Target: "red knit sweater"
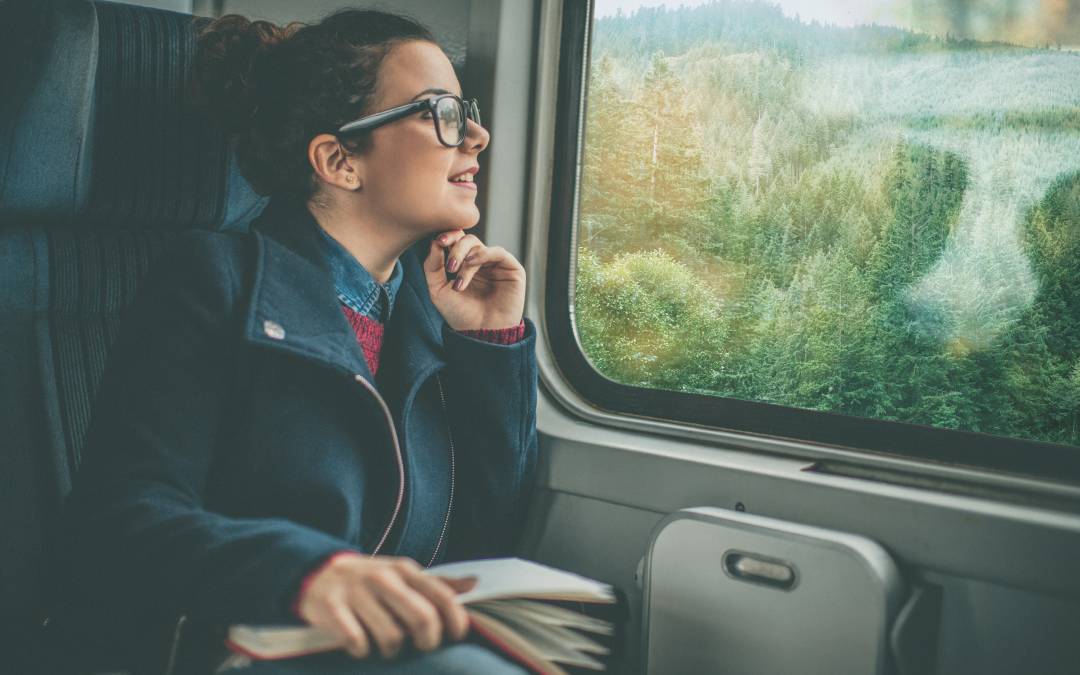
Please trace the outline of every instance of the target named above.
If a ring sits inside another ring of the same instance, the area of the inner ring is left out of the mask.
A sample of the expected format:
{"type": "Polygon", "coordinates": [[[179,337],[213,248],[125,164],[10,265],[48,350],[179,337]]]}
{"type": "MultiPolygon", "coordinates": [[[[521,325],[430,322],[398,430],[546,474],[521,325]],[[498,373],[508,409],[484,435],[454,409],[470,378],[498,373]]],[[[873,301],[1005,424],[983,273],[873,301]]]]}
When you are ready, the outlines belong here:
{"type": "MultiPolygon", "coordinates": [[[[377,373],[384,332],[384,324],[357,312],[348,307],[343,305],[343,309],[347,318],[355,331],[373,376],[377,373]]],[[[525,329],[524,319],[516,327],[504,329],[490,329],[464,330],[458,332],[469,337],[490,343],[502,345],[514,345],[524,337],[525,329]]]]}

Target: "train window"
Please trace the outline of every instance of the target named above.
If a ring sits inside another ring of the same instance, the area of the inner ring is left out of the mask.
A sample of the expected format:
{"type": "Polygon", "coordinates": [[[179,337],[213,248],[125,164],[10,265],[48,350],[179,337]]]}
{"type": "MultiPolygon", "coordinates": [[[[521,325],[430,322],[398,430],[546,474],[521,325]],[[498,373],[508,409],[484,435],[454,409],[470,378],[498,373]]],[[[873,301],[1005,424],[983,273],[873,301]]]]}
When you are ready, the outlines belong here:
{"type": "Polygon", "coordinates": [[[602,410],[1069,480],[1080,480],[1080,273],[1080,87],[1080,25],[1037,10],[1006,17],[984,8],[963,20],[945,10],[911,13],[906,2],[840,3],[828,0],[782,0],[779,4],[734,0],[637,7],[642,3],[599,0],[594,11],[565,9],[546,315],[560,372],[581,395],[602,410]]]}

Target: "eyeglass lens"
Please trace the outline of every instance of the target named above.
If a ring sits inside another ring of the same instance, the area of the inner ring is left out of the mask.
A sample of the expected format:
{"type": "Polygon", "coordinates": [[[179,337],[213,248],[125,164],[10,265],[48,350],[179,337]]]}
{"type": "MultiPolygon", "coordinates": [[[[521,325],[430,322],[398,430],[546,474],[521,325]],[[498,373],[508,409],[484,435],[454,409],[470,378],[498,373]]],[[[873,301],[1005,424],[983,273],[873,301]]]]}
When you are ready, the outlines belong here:
{"type": "Polygon", "coordinates": [[[452,146],[461,145],[467,133],[467,119],[473,120],[477,125],[481,125],[479,110],[475,99],[468,101],[461,101],[451,97],[447,97],[437,100],[436,105],[436,114],[439,136],[445,144],[452,146]]]}
{"type": "Polygon", "coordinates": [[[436,114],[439,134],[443,142],[448,145],[455,146],[463,142],[466,132],[466,117],[461,102],[451,97],[447,97],[439,100],[436,104],[436,114]]]}

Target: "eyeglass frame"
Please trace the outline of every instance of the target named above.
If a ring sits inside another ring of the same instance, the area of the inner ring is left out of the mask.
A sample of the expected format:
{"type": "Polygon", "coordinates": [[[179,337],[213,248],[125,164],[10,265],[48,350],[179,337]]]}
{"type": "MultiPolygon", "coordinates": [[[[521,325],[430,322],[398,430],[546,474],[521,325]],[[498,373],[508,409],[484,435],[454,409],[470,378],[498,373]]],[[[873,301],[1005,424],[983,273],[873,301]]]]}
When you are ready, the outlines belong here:
{"type": "Polygon", "coordinates": [[[427,111],[431,113],[437,137],[441,144],[447,147],[459,147],[464,141],[467,136],[467,121],[471,120],[479,126],[482,126],[476,98],[466,101],[453,94],[443,94],[376,113],[358,119],[341,126],[338,130],[338,134],[349,134],[364,131],[369,131],[417,113],[427,111]],[[465,131],[458,143],[454,144],[447,143],[442,136],[436,110],[439,101],[446,98],[454,98],[465,110],[466,116],[465,131]]]}

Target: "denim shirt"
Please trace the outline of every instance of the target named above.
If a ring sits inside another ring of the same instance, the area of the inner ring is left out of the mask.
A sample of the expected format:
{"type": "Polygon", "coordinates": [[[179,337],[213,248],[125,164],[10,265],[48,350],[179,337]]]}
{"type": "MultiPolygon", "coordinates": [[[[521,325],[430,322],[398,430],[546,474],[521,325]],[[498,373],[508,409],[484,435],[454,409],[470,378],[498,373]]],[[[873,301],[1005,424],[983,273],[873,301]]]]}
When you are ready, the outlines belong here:
{"type": "Polygon", "coordinates": [[[396,293],[400,288],[403,277],[401,261],[396,261],[390,278],[382,284],[378,284],[367,270],[339,243],[319,227],[321,247],[332,273],[336,291],[341,302],[354,311],[378,322],[385,323],[391,314],[396,293]]]}

